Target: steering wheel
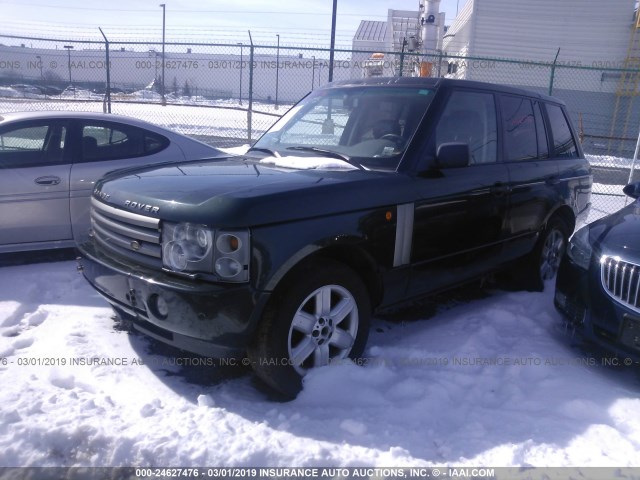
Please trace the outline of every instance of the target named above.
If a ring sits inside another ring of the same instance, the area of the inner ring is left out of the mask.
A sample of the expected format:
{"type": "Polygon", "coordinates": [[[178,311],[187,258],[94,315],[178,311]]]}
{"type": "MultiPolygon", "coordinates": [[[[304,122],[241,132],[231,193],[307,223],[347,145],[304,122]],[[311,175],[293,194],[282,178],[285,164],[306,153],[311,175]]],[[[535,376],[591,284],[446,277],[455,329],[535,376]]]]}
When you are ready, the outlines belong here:
{"type": "Polygon", "coordinates": [[[395,143],[398,148],[399,148],[404,145],[405,141],[405,140],[402,136],[397,134],[390,133],[388,134],[383,135],[379,138],[389,140],[395,143]]]}

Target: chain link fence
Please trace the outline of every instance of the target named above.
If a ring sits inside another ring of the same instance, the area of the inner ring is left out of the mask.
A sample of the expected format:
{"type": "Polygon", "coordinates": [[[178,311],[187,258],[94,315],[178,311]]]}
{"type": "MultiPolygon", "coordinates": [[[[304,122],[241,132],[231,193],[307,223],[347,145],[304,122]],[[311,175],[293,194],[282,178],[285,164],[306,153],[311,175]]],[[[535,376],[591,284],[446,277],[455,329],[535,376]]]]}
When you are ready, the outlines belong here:
{"type": "MultiPolygon", "coordinates": [[[[31,110],[76,110],[109,112],[136,117],[167,127],[219,147],[229,147],[252,143],[294,103],[313,89],[328,82],[330,50],[321,48],[252,44],[250,37],[247,42],[230,44],[202,43],[159,43],[64,40],[0,35],[0,112],[31,110]]],[[[336,49],[332,80],[341,80],[381,75],[389,76],[408,75],[457,78],[512,85],[559,97],[566,102],[594,171],[594,218],[619,208],[627,202],[620,188],[630,180],[637,181],[632,160],[640,124],[640,102],[635,102],[639,71],[604,62],[583,65],[579,62],[562,63],[552,59],[548,62],[519,61],[495,58],[449,56],[442,54],[422,55],[406,52],[379,52],[336,49]],[[629,82],[636,83],[632,90],[626,88],[629,82]]]]}

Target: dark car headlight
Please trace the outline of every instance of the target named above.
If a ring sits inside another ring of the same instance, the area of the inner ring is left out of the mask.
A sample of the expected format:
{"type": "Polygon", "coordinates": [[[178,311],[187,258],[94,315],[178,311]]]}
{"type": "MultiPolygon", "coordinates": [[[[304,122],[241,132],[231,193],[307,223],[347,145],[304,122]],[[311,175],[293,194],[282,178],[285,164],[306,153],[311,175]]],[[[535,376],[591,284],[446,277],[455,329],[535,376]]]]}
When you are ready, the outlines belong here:
{"type": "Polygon", "coordinates": [[[162,259],[164,267],[174,272],[187,274],[202,273],[216,276],[220,281],[233,282],[244,282],[249,280],[250,235],[248,230],[225,231],[212,229],[202,225],[187,223],[174,223],[164,222],[162,226],[162,259]]]}
{"type": "Polygon", "coordinates": [[[589,241],[589,234],[590,230],[588,226],[587,226],[580,229],[573,234],[571,238],[566,252],[569,257],[575,264],[584,269],[588,270],[592,255],[592,247],[589,241]]]}

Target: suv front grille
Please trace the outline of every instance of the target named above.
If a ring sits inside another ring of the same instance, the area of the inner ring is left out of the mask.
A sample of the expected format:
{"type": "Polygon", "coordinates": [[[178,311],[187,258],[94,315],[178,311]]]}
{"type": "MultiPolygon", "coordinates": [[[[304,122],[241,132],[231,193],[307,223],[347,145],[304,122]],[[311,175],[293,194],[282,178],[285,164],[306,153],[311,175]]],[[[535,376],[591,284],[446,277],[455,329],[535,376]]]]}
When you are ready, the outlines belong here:
{"type": "Polygon", "coordinates": [[[626,262],[614,257],[605,257],[601,263],[601,278],[603,287],[608,294],[618,302],[635,311],[640,313],[640,266],[626,262]]]}
{"type": "Polygon", "coordinates": [[[157,268],[162,268],[159,220],[109,206],[91,197],[91,221],[94,238],[105,249],[132,260],[137,263],[157,268]]]}

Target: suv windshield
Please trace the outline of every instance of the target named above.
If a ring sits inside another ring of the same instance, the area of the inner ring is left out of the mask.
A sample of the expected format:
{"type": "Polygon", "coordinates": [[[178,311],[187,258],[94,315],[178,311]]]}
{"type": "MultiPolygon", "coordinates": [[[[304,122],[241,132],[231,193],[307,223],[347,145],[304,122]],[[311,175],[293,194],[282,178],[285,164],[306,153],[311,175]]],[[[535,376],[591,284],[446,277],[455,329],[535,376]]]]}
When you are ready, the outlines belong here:
{"type": "MultiPolygon", "coordinates": [[[[433,90],[427,88],[386,86],[364,86],[360,87],[329,88],[315,91],[305,98],[285,115],[254,145],[252,150],[271,154],[276,157],[327,157],[327,165],[343,163],[361,168],[382,169],[396,169],[401,157],[433,97],[433,90]]],[[[301,161],[300,168],[306,168],[301,161]]]]}

